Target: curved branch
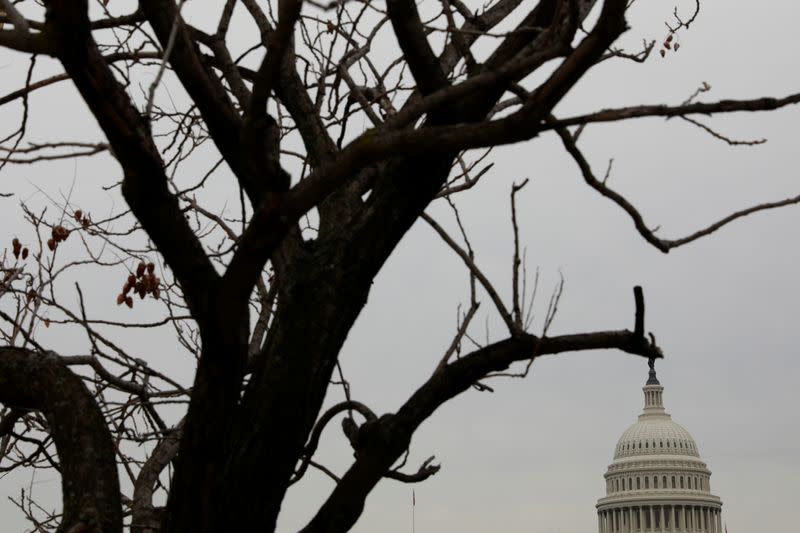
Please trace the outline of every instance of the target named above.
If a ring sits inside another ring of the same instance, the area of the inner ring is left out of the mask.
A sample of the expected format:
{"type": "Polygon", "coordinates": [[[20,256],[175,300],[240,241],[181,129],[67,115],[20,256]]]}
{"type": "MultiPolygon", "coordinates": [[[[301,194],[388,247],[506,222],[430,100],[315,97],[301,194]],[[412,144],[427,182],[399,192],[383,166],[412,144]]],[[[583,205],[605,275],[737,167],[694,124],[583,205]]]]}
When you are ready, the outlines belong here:
{"type": "Polygon", "coordinates": [[[64,515],[59,532],[67,531],[81,522],[89,529],[109,533],[122,532],[122,514],[119,484],[115,460],[115,447],[102,412],[81,379],[67,368],[57,355],[50,352],[42,354],[14,347],[2,347],[0,351],[0,402],[16,408],[40,410],[47,420],[50,433],[56,446],[61,466],[64,515]]]}
{"type": "Polygon", "coordinates": [[[671,240],[659,238],[646,224],[643,217],[633,204],[623,196],[606,185],[604,180],[598,179],[593,172],[589,163],[583,154],[578,148],[574,138],[565,127],[558,127],[554,129],[559,136],[566,150],[576,162],[583,176],[585,182],[591,187],[623,209],[630,217],[640,235],[649,243],[662,252],[667,253],[672,249],[689,243],[708,235],[736,220],[757,212],[791,205],[800,204],[800,195],[773,202],[763,203],[737,211],[714,223],[685,237],[671,240]]]}
{"type": "Polygon", "coordinates": [[[302,457],[302,462],[295,473],[294,477],[291,479],[290,484],[294,484],[302,478],[306,471],[318,446],[322,431],[335,416],[343,411],[354,410],[358,412],[368,421],[373,421],[378,418],[371,409],[362,403],[357,401],[346,401],[335,405],[323,414],[317,422],[312,431],[302,457]]]}

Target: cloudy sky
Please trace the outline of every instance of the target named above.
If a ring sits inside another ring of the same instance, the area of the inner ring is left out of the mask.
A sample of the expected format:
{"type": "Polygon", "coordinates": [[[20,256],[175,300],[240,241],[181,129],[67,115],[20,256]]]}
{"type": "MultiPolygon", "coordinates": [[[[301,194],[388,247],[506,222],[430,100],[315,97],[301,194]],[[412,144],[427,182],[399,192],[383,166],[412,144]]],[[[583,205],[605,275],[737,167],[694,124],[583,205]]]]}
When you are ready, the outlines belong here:
{"type": "MultiPolygon", "coordinates": [[[[723,518],[730,532],[787,531],[794,517],[800,474],[800,417],[797,396],[800,367],[795,339],[800,315],[799,246],[800,206],[763,213],[733,224],[707,238],[663,255],[641,239],[624,213],[588,188],[553,134],[495,151],[495,167],[479,186],[459,197],[460,207],[480,265],[506,297],[510,293],[512,241],[507,195],[513,181],[532,180],[519,196],[520,227],[530,270],[541,269],[537,332],[551,290],[562,273],[566,284],[551,334],[633,327],[633,285],[643,285],[647,304],[647,328],[654,332],[667,357],[657,365],[668,412],[693,434],[712,473],[711,490],[723,499],[723,518]]],[[[494,380],[494,393],[469,391],[443,407],[418,431],[411,446],[413,462],[435,454],[443,470],[416,488],[416,531],[568,533],[596,531],[595,501],[604,494],[603,476],[618,438],[640,411],[647,366],[645,360],[611,350],[546,357],[537,361],[528,379],[494,380]]],[[[731,147],[682,121],[654,119],[588,127],[579,143],[599,173],[615,158],[609,183],[637,204],[649,225],[666,238],[683,236],[745,206],[800,194],[796,161],[800,108],[788,108],[776,113],[713,118],[712,125],[734,138],[770,140],[761,146],[731,147]]],[[[681,51],[640,64],[607,62],[593,70],[556,111],[559,115],[636,103],[680,103],[705,81],[713,87],[703,100],[781,96],[800,91],[795,32],[800,6],[791,1],[737,2],[703,0],[700,18],[680,39],[681,51]]],[[[380,413],[394,411],[431,372],[454,332],[457,304],[468,300],[467,277],[457,257],[421,222],[407,236],[376,281],[368,305],[348,339],[341,360],[356,397],[380,413]]],[[[15,168],[0,175],[3,190],[15,190],[15,199],[0,199],[0,240],[22,230],[18,200],[44,201],[37,187],[63,192],[77,175],[76,197],[98,202],[97,184],[120,172],[108,157],[64,166],[15,168]]],[[[34,98],[33,140],[74,133],[100,139],[70,87],[63,86],[34,98]]],[[[355,532],[411,532],[411,486],[384,480],[372,494],[355,532]]],[[[288,495],[278,528],[288,533],[303,525],[332,488],[327,479],[313,472],[288,495]]],[[[674,5],[689,10],[694,2],[640,2],[628,18],[632,28],[622,40],[633,48],[644,39],[662,38],[674,5]]],[[[341,473],[352,456],[338,430],[327,431],[319,460],[341,473]]],[[[27,477],[13,476],[0,480],[0,512],[8,532],[24,527],[5,497],[17,494],[27,477]]],[[[26,59],[0,51],[0,89],[5,93],[18,87],[26,59]]],[[[487,300],[474,336],[498,338],[503,331],[487,300]]],[[[139,349],[155,366],[190,373],[150,346],[139,349]]],[[[450,229],[452,216],[441,205],[428,211],[450,229]]],[[[101,278],[81,281],[88,290],[103,291],[101,278]]],[[[1,135],[14,114],[0,109],[1,135]]],[[[39,480],[44,495],[58,482],[50,478],[39,480]]],[[[340,401],[341,392],[332,389],[327,402],[340,401]]],[[[122,202],[112,191],[103,201],[122,202]]]]}

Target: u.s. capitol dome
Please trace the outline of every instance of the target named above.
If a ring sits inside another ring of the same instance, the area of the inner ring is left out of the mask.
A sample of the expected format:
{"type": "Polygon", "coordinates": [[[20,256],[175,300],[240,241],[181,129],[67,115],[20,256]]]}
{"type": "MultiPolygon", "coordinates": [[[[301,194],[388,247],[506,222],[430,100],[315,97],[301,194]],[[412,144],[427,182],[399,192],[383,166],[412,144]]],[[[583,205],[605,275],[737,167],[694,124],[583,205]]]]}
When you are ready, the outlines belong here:
{"type": "Polygon", "coordinates": [[[643,389],[645,398],[644,409],[638,420],[624,432],[618,441],[614,453],[614,458],[605,475],[607,494],[596,503],[600,533],[680,532],[703,533],[723,533],[721,517],[722,500],[710,492],[710,470],[701,459],[697,445],[689,432],[673,420],[663,407],[663,388],[658,380],[651,359],[649,377],[643,389]]]}

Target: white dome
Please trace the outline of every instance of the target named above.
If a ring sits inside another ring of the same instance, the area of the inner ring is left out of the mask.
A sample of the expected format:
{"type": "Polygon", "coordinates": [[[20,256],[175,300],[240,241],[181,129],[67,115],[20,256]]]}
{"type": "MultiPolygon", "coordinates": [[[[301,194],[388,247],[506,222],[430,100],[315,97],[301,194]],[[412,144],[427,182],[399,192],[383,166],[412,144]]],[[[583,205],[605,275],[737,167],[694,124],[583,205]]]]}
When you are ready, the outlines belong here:
{"type": "Polygon", "coordinates": [[[673,420],[663,407],[663,388],[656,377],[652,359],[649,378],[643,389],[645,406],[637,421],[626,430],[617,442],[613,460],[604,476],[606,481],[606,496],[597,501],[599,533],[652,533],[665,531],[687,533],[721,533],[721,500],[710,492],[710,471],[700,457],[697,445],[689,432],[673,420]]]}
{"type": "Polygon", "coordinates": [[[644,417],[629,427],[621,436],[615,449],[614,459],[645,455],[679,455],[699,457],[699,453],[695,441],[687,430],[677,423],[673,421],[668,414],[644,417]]]}

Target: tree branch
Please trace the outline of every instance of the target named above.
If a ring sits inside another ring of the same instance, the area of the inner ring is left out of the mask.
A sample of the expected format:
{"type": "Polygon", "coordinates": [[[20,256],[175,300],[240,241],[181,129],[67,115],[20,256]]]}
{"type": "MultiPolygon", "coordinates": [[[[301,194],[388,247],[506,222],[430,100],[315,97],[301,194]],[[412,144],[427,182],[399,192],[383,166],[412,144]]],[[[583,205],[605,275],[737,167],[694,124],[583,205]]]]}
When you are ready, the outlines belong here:
{"type": "Polygon", "coordinates": [[[442,70],[438,59],[433,53],[428,42],[415,2],[411,0],[387,0],[387,12],[390,18],[396,36],[401,49],[417,84],[419,90],[423,96],[450,84],[442,70]]]}
{"type": "Polygon", "coordinates": [[[218,276],[206,255],[201,244],[188,224],[175,198],[168,189],[163,162],[150,134],[149,128],[111,72],[90,33],[87,12],[87,1],[50,0],[47,5],[46,17],[50,41],[54,43],[64,66],[106,135],[124,172],[122,191],[132,210],[161,252],[183,288],[189,305],[197,318],[204,316],[207,308],[208,289],[216,283],[218,276]]]}
{"type": "Polygon", "coordinates": [[[42,412],[47,420],[50,434],[55,443],[61,465],[64,515],[58,531],[65,532],[78,523],[84,523],[89,531],[122,532],[122,513],[115,459],[115,447],[102,412],[80,378],[71,372],[55,353],[42,354],[14,347],[2,347],[0,351],[0,402],[12,407],[38,410],[42,412]]]}
{"type": "Polygon", "coordinates": [[[606,185],[604,180],[599,180],[593,172],[591,166],[577,146],[574,138],[565,127],[556,127],[555,131],[559,135],[566,150],[576,162],[583,176],[585,182],[591,187],[623,209],[630,217],[640,235],[649,243],[665,254],[672,249],[689,243],[714,232],[726,225],[738,219],[757,212],[800,203],[800,195],[778,201],[759,204],[733,213],[718,221],[685,237],[671,240],[659,238],[644,222],[644,218],[635,206],[623,196],[606,185]]]}
{"type": "Polygon", "coordinates": [[[600,122],[615,122],[634,118],[653,117],[664,117],[668,118],[696,114],[710,115],[723,113],[769,111],[800,103],[800,93],[796,93],[780,98],[765,97],[747,100],[723,100],[715,102],[699,102],[675,106],[661,105],[644,105],[613,109],[606,109],[593,113],[560,119],[551,120],[545,129],[549,129],[600,122]]]}
{"type": "Polygon", "coordinates": [[[216,145],[247,193],[253,205],[257,205],[266,191],[271,188],[282,190],[288,185],[288,176],[278,188],[273,183],[281,173],[276,160],[278,133],[274,120],[257,120],[245,126],[221,82],[206,63],[193,38],[197,31],[189,28],[183,20],[173,0],[141,0],[140,6],[154,30],[163,48],[168,47],[174,26],[176,31],[169,59],[170,64],[200,112],[216,145]]]}
{"type": "Polygon", "coordinates": [[[302,5],[302,0],[278,0],[279,19],[276,29],[269,34],[269,48],[256,76],[253,87],[252,105],[249,114],[255,117],[263,115],[266,111],[267,98],[277,82],[280,69],[286,55],[292,48],[294,28],[296,23],[300,16],[302,5]]]}
{"type": "Polygon", "coordinates": [[[425,213],[421,213],[420,217],[431,226],[447,245],[460,257],[471,273],[480,283],[491,299],[509,331],[513,335],[523,332],[517,324],[503,302],[502,299],[488,279],[478,267],[475,263],[473,258],[455,242],[439,224],[435,220],[425,213]]]}
{"type": "Polygon", "coordinates": [[[654,343],[629,330],[618,330],[540,338],[530,334],[524,334],[495,343],[473,352],[449,364],[441,371],[433,374],[394,415],[385,415],[378,419],[357,459],[308,525],[302,529],[302,533],[333,533],[347,531],[360,516],[367,495],[407,447],[415,430],[443,404],[469,388],[488,374],[505,370],[514,362],[527,360],[545,355],[566,352],[605,349],[616,349],[647,358],[662,358],[662,352],[654,343]]]}
{"type": "Polygon", "coordinates": [[[290,484],[294,484],[302,478],[312,460],[318,446],[322,432],[330,421],[338,414],[347,411],[355,411],[359,413],[368,421],[375,421],[377,418],[373,411],[363,403],[351,400],[334,405],[321,416],[315,425],[312,431],[303,453],[301,463],[290,482],[290,484]]]}
{"type": "Polygon", "coordinates": [[[131,529],[132,533],[146,533],[157,532],[160,528],[160,520],[153,507],[152,499],[155,486],[161,473],[173,460],[178,452],[182,431],[183,421],[181,421],[166,435],[160,440],[141,469],[135,481],[131,507],[132,513],[131,529]]]}

